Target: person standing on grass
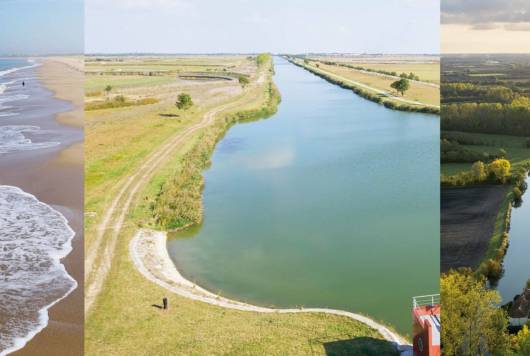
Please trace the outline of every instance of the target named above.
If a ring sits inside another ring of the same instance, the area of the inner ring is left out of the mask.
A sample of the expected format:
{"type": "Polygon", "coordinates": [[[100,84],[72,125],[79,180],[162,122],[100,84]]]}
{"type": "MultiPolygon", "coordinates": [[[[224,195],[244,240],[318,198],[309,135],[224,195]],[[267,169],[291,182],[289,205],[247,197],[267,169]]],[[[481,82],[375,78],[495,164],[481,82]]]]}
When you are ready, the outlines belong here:
{"type": "Polygon", "coordinates": [[[163,297],[163,308],[165,311],[168,307],[168,299],[167,297],[163,297]]]}

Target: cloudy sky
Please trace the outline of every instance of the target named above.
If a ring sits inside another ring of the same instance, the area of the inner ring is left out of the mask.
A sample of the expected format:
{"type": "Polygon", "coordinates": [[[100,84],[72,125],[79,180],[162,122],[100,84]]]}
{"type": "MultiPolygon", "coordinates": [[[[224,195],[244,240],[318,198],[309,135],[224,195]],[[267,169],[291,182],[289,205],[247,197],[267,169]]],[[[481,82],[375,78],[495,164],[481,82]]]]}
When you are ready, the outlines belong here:
{"type": "Polygon", "coordinates": [[[136,52],[180,53],[257,52],[265,51],[289,53],[312,52],[371,52],[400,53],[439,53],[439,0],[236,0],[86,0],[86,53],[113,53],[136,52]]]}
{"type": "Polygon", "coordinates": [[[84,42],[83,34],[84,6],[83,0],[0,0],[0,55],[32,55],[55,54],[79,54],[83,52],[84,42]]]}
{"type": "Polygon", "coordinates": [[[442,23],[441,36],[441,47],[443,53],[530,53],[530,0],[441,0],[441,19],[442,23]]]}

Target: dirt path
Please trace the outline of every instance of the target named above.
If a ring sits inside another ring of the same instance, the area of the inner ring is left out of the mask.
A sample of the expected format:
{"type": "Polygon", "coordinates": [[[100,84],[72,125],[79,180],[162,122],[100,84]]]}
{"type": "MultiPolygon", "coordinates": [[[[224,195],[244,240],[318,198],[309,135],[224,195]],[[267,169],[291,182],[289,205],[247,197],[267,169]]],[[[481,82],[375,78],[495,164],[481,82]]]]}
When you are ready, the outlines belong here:
{"type": "Polygon", "coordinates": [[[125,218],[137,193],[146,185],[160,166],[169,156],[176,146],[183,143],[185,139],[197,131],[210,125],[218,113],[241,104],[237,100],[208,111],[200,122],[189,127],[175,135],[149,156],[134,173],[120,182],[122,187],[113,199],[105,212],[101,221],[96,228],[96,236],[86,254],[85,261],[85,313],[89,312],[97,296],[101,290],[110,269],[119,234],[123,226],[125,218]]]}
{"type": "Polygon", "coordinates": [[[397,334],[386,327],[365,316],[345,311],[323,308],[317,308],[281,309],[262,307],[236,301],[225,298],[210,292],[192,283],[181,275],[170,258],[166,247],[167,236],[166,232],[155,231],[146,229],[140,229],[129,244],[130,255],[137,270],[152,282],[174,293],[187,298],[230,309],[264,313],[325,313],[347,317],[363,323],[376,330],[388,341],[394,344],[402,356],[411,355],[411,346],[407,343],[397,334]]]}

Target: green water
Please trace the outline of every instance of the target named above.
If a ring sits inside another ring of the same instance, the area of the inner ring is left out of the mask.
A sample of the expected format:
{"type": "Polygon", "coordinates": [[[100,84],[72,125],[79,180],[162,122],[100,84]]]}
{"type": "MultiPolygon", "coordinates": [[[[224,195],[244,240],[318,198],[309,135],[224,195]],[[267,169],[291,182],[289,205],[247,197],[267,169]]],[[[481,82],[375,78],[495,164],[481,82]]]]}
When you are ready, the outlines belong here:
{"type": "Polygon", "coordinates": [[[185,276],[212,291],[233,298],[261,305],[323,307],[342,309],[365,314],[394,325],[402,334],[411,334],[411,296],[437,293],[439,289],[439,120],[437,116],[392,111],[327,82],[277,57],[275,61],[275,81],[283,97],[277,114],[265,120],[234,126],[218,144],[212,158],[212,165],[204,174],[206,183],[203,195],[204,222],[202,226],[177,235],[167,242],[171,257],[185,276]]]}

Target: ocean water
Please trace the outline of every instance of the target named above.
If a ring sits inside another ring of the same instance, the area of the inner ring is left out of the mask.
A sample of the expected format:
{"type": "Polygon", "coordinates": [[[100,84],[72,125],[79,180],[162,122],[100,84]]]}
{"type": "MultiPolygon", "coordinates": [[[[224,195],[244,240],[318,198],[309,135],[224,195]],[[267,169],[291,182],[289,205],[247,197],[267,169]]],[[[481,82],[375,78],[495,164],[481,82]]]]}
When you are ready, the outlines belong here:
{"type": "Polygon", "coordinates": [[[17,170],[17,163],[21,163],[39,153],[65,142],[71,131],[61,132],[52,118],[53,113],[65,110],[65,104],[52,98],[51,93],[41,86],[33,69],[39,64],[28,60],[12,59],[0,59],[0,355],[5,355],[21,348],[48,324],[48,309],[69,294],[77,286],[77,282],[68,274],[60,260],[70,252],[74,232],[70,227],[66,218],[57,210],[17,187],[2,185],[2,171],[7,170],[17,170]],[[44,125],[44,129],[34,124],[44,125]]]}
{"type": "Polygon", "coordinates": [[[22,83],[33,83],[36,79],[31,69],[39,65],[31,60],[13,59],[0,59],[0,155],[20,151],[36,150],[56,146],[59,142],[47,141],[35,142],[27,136],[30,134],[36,138],[42,133],[39,126],[17,125],[3,125],[2,119],[12,118],[20,115],[30,96],[29,92],[22,83]]]}
{"type": "Polygon", "coordinates": [[[0,355],[19,349],[48,324],[48,308],[65,297],[77,286],[77,282],[69,276],[60,260],[71,251],[71,243],[74,233],[63,215],[48,205],[41,202],[35,197],[16,187],[0,185],[0,283],[1,287],[0,302],[0,355]]]}

